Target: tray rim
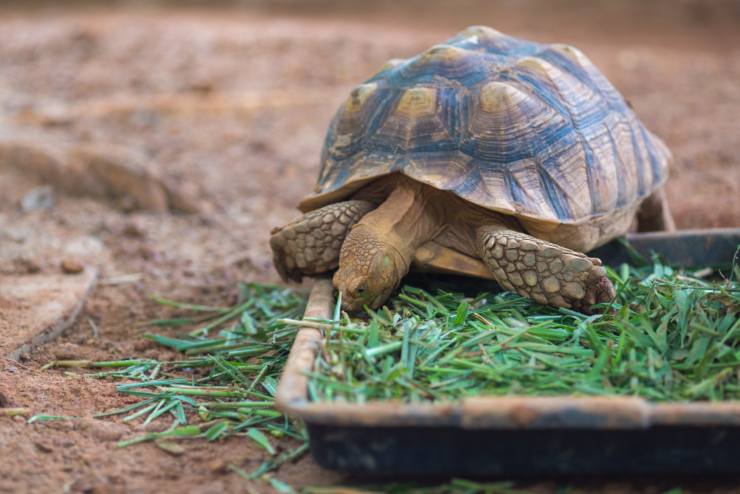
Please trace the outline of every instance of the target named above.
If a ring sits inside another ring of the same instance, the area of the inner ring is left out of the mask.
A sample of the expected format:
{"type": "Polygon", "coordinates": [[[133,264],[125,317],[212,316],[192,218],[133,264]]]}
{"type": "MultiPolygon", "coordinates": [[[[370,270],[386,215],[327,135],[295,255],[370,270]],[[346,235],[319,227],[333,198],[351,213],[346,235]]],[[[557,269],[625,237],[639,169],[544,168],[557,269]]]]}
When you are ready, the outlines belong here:
{"type": "MultiPolygon", "coordinates": [[[[404,402],[400,400],[372,400],[365,403],[333,402],[311,402],[308,396],[308,376],[323,342],[322,331],[313,327],[301,327],[298,331],[277,389],[276,404],[278,409],[309,424],[324,424],[341,426],[386,427],[422,427],[449,426],[470,429],[645,429],[658,426],[694,426],[699,427],[740,426],[740,399],[720,402],[668,402],[654,403],[639,397],[623,396],[578,397],[572,396],[532,397],[518,395],[469,397],[454,401],[432,402],[404,402]]],[[[331,280],[324,278],[317,278],[312,288],[303,318],[331,318],[334,300],[331,280]]],[[[737,233],[738,229],[723,229],[723,232],[737,233]]],[[[646,234],[653,236],[665,238],[665,234],[646,234]]]]}

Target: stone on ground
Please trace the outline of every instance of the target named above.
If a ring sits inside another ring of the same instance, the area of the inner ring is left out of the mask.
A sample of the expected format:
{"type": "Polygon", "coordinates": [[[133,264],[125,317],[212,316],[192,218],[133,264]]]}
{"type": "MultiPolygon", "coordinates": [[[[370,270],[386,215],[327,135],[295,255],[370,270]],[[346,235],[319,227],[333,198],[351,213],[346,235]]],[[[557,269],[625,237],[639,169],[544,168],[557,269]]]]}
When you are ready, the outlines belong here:
{"type": "Polygon", "coordinates": [[[54,339],[73,324],[97,278],[97,268],[89,267],[77,274],[46,274],[0,275],[0,355],[16,360],[23,354],[29,352],[37,346],[54,339]]]}

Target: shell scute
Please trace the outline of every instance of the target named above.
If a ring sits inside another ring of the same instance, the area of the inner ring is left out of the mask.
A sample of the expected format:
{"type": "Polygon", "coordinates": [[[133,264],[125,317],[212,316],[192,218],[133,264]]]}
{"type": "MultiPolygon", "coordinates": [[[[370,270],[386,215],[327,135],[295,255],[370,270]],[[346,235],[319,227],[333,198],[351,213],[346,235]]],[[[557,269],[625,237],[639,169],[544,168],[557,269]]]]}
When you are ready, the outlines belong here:
{"type": "Polygon", "coordinates": [[[492,167],[530,158],[553,139],[552,133],[562,132],[568,123],[553,110],[536,98],[507,83],[495,81],[487,84],[469,93],[468,111],[462,129],[460,148],[465,153],[482,160],[492,167]]]}
{"type": "Polygon", "coordinates": [[[352,90],[349,96],[343,104],[337,118],[333,122],[330,132],[331,136],[329,153],[333,158],[338,159],[352,155],[358,150],[366,133],[369,124],[372,120],[372,114],[376,109],[375,98],[377,90],[377,84],[373,83],[359,85],[352,90]]]}
{"type": "Polygon", "coordinates": [[[483,26],[474,26],[408,60],[393,59],[379,73],[354,90],[333,119],[325,143],[316,194],[306,199],[300,207],[306,211],[345,197],[374,178],[393,173],[401,173],[488,209],[547,224],[577,224],[633,206],[665,181],[671,156],[664,144],[644,127],[615,88],[580,50],[563,44],[546,45],[518,39],[483,26]]]}
{"type": "Polygon", "coordinates": [[[454,113],[456,109],[450,98],[451,91],[440,88],[419,86],[400,91],[392,108],[370,139],[369,145],[375,149],[381,149],[391,152],[420,152],[454,150],[457,146],[457,139],[454,113]]]}

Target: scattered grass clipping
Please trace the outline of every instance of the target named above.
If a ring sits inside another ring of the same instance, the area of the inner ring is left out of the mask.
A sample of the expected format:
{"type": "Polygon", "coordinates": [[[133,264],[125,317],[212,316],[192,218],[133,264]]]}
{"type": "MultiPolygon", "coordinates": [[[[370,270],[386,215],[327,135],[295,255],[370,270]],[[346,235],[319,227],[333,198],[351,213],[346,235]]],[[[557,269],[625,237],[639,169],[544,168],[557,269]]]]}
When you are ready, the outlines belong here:
{"type": "Polygon", "coordinates": [[[739,267],[735,265],[731,279],[705,280],[711,269],[690,273],[672,269],[655,260],[653,265],[639,269],[625,265],[617,271],[607,271],[618,292],[614,303],[601,307],[605,312],[589,316],[566,309],[547,308],[512,293],[484,293],[472,298],[440,290],[428,291],[406,285],[390,303],[390,308],[367,312],[367,319],[350,318],[345,314],[333,321],[315,321],[326,328],[326,342],[310,377],[309,392],[312,400],[363,402],[388,399],[415,400],[453,400],[473,395],[633,395],[656,401],[719,400],[740,399],[740,309],[739,267]]]}
{"type": "MultiPolygon", "coordinates": [[[[278,381],[297,331],[296,327],[280,322],[284,318],[300,318],[305,308],[306,297],[302,293],[279,286],[260,284],[247,284],[242,286],[240,299],[234,307],[214,307],[157,299],[159,303],[173,307],[186,315],[148,322],[149,326],[195,328],[184,336],[174,337],[147,333],[147,338],[180,352],[181,358],[173,361],[161,361],[154,359],[133,359],[99,362],[84,360],[55,361],[47,364],[47,368],[84,368],[97,370],[94,377],[122,379],[127,382],[117,385],[117,392],[137,397],[138,401],[121,408],[100,413],[96,417],[119,416],[123,421],[145,425],[158,420],[168,420],[172,426],[161,432],[149,432],[119,442],[120,448],[151,441],[168,453],[178,455],[184,452],[183,441],[196,439],[216,441],[233,436],[243,437],[264,450],[269,459],[252,472],[239,471],[247,478],[256,478],[307,452],[307,437],[302,424],[291,420],[273,407],[278,381]],[[288,449],[276,443],[283,438],[293,438],[299,442],[288,449]]],[[[37,420],[52,420],[39,416],[37,420]]]]}
{"type": "MultiPolygon", "coordinates": [[[[122,408],[101,413],[97,417],[117,416],[128,422],[147,424],[157,420],[169,420],[172,426],[161,432],[149,432],[119,442],[122,447],[150,441],[171,455],[184,453],[183,441],[195,439],[214,441],[240,435],[264,450],[268,459],[250,473],[232,464],[227,467],[246,479],[268,478],[277,491],[293,491],[268,473],[303,455],[309,447],[304,427],[274,410],[274,394],[298,327],[311,324],[323,330],[327,339],[309,381],[309,393],[314,400],[452,400],[471,395],[565,395],[638,395],[656,401],[740,399],[740,324],[738,320],[740,268],[735,265],[730,279],[705,279],[715,273],[710,268],[687,274],[656,262],[648,268],[621,267],[618,272],[607,270],[619,296],[602,314],[588,316],[568,310],[544,307],[511,293],[485,293],[472,297],[440,290],[428,291],[406,285],[387,307],[355,319],[337,311],[331,321],[301,322],[306,294],[274,285],[243,284],[240,299],[233,307],[215,307],[156,299],[185,315],[151,321],[147,325],[189,331],[185,336],[145,335],[151,340],[180,352],[181,358],[171,361],[136,358],[112,361],[69,360],[50,362],[45,368],[93,368],[95,377],[125,380],[116,387],[120,393],[136,396],[139,400],[122,408]],[[297,439],[286,449],[281,438],[297,439]]],[[[382,492],[463,492],[520,493],[508,483],[482,484],[457,479],[448,484],[430,487],[383,485],[382,492]]],[[[37,415],[28,422],[69,419],[62,416],[37,415]]],[[[315,488],[308,492],[332,492],[331,488],[315,488]]]]}

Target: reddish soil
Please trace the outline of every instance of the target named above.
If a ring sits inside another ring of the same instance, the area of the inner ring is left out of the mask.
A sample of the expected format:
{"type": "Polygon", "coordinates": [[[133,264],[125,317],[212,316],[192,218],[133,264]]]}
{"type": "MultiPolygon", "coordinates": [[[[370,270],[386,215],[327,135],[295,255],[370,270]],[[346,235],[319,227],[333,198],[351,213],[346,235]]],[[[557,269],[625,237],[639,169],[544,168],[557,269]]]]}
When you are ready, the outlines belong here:
{"type": "MultiPolygon", "coordinates": [[[[33,137],[35,145],[90,143],[131,150],[142,157],[148,172],[183,191],[198,204],[198,214],[141,211],[126,202],[81,194],[32,174],[22,167],[0,168],[0,236],[13,226],[97,237],[106,248],[99,286],[94,290],[76,324],[55,342],[45,344],[19,363],[0,360],[0,406],[30,407],[33,412],[85,417],[77,421],[27,425],[24,421],[0,416],[0,492],[215,492],[270,491],[263,483],[248,483],[221,467],[230,462],[251,470],[263,460],[262,451],[236,439],[214,444],[193,443],[182,456],[172,456],[148,444],[116,450],[115,440],[137,433],[133,425],[91,419],[92,414],[130,402],[116,393],[113,384],[68,372],[39,370],[44,363],[56,358],[113,359],[137,356],[173,357],[141,339],[140,321],[164,314],[148,297],[154,293],[204,303],[231,301],[239,280],[276,280],[267,243],[270,228],[292,218],[297,200],[312,187],[326,124],[351,85],[366,79],[389,58],[409,56],[473,23],[489,24],[507,33],[543,41],[570,42],[580,47],[621,90],[650,129],[665,139],[676,157],[667,193],[680,228],[740,226],[740,50],[739,11],[732,2],[658,2],[648,8],[627,2],[572,9],[571,2],[529,2],[465,8],[415,10],[384,3],[385,8],[374,12],[293,13],[236,11],[90,11],[2,10],[0,14],[0,128],[33,137]],[[53,208],[23,212],[19,205],[29,191],[48,182],[55,189],[53,208]],[[91,320],[100,331],[93,335],[91,320]]],[[[295,485],[336,484],[343,479],[305,459],[283,468],[276,476],[295,485]]],[[[638,491],[638,484],[620,483],[615,490],[638,491]]],[[[653,493],[662,483],[639,489],[653,493]]],[[[535,490],[549,491],[553,486],[542,483],[535,490]]]]}

